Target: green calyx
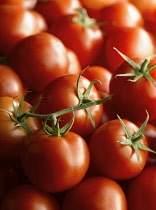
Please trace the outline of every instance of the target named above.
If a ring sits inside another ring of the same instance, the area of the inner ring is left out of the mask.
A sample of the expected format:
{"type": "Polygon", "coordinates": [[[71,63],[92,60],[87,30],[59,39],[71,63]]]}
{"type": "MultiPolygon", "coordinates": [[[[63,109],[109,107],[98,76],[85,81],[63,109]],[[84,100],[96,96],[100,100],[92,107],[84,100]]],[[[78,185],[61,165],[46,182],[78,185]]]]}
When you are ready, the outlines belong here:
{"type": "Polygon", "coordinates": [[[74,122],[74,113],[73,115],[69,122],[66,124],[61,128],[60,129],[59,122],[59,118],[58,120],[55,116],[54,118],[51,114],[43,123],[43,129],[44,131],[47,135],[60,137],[64,135],[68,132],[69,132],[74,122]],[[48,119],[50,121],[52,126],[49,126],[47,123],[48,119]]]}
{"type": "Polygon", "coordinates": [[[118,118],[120,122],[124,129],[126,135],[126,139],[123,141],[117,141],[121,144],[124,145],[128,145],[132,147],[135,151],[137,159],[139,165],[140,167],[140,156],[139,149],[154,153],[156,154],[156,152],[153,150],[147,147],[140,142],[141,139],[144,139],[143,131],[144,131],[148,122],[149,118],[148,112],[146,110],[147,116],[145,121],[134,135],[131,134],[126,125],[121,118],[117,115],[118,118]]]}
{"type": "Polygon", "coordinates": [[[87,10],[83,8],[79,8],[81,9],[77,9],[78,13],[78,14],[77,18],[76,16],[73,16],[72,21],[79,24],[85,28],[94,27],[97,23],[96,19],[88,17],[87,10]]]}
{"type": "Polygon", "coordinates": [[[134,77],[134,79],[128,79],[128,81],[135,82],[141,78],[141,77],[145,77],[148,80],[156,87],[156,84],[153,79],[150,75],[150,70],[156,66],[156,63],[155,63],[151,65],[147,65],[151,62],[150,61],[151,58],[156,56],[156,55],[150,56],[150,57],[145,59],[141,65],[139,65],[132,60],[128,57],[115,48],[114,48],[125,61],[126,61],[133,67],[134,71],[133,73],[117,74],[116,77],[119,76],[130,77],[134,77]]]}

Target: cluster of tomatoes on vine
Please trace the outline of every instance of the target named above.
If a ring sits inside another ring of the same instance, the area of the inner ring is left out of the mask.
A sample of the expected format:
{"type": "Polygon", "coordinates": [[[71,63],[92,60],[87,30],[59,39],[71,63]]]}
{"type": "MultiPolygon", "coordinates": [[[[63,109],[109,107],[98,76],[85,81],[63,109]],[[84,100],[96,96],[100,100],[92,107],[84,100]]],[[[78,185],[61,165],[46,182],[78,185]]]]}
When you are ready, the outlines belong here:
{"type": "Polygon", "coordinates": [[[155,41],[156,29],[155,24],[156,4],[151,0],[57,0],[0,0],[0,179],[0,204],[2,210],[60,210],[84,210],[105,210],[109,209],[132,210],[153,209],[156,204],[154,196],[156,192],[156,84],[156,68],[155,41]]]}

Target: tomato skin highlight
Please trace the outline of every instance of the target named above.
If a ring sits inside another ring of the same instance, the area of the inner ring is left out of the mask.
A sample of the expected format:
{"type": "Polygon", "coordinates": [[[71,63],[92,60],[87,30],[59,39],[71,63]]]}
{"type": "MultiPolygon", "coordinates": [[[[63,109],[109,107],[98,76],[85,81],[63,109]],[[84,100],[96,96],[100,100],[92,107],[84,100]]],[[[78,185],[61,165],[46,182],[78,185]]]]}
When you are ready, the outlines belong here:
{"type": "Polygon", "coordinates": [[[62,207],[62,210],[80,210],[78,209],[87,210],[96,210],[94,209],[103,210],[118,209],[123,210],[127,210],[127,203],[125,195],[121,187],[114,180],[104,177],[97,176],[89,178],[88,178],[84,180],[75,187],[67,192],[64,199],[62,207]]]}
{"type": "MultiPolygon", "coordinates": [[[[89,141],[89,148],[91,156],[91,160],[95,166],[95,167],[99,173],[100,174],[107,177],[118,180],[124,180],[132,178],[136,176],[142,171],[145,166],[147,159],[148,155],[148,151],[140,150],[139,148],[140,156],[140,165],[139,165],[135,151],[130,145],[123,145],[118,141],[123,141],[126,139],[125,132],[121,124],[118,119],[117,119],[106,122],[98,128],[96,130],[92,135],[89,141]]],[[[129,130],[132,135],[138,130],[138,128],[135,124],[130,121],[124,119],[123,122],[124,121],[129,130]]],[[[147,142],[145,138],[139,141],[141,142],[147,146],[147,142]]]]}
{"type": "Polygon", "coordinates": [[[81,181],[84,177],[88,169],[90,161],[90,155],[89,150],[87,144],[84,139],[80,136],[74,133],[70,132],[66,133],[63,137],[50,136],[46,135],[44,131],[40,130],[41,131],[35,132],[26,139],[21,150],[20,158],[22,167],[25,173],[31,182],[35,185],[44,190],[48,192],[59,192],[67,190],[73,187],[81,181]]]}

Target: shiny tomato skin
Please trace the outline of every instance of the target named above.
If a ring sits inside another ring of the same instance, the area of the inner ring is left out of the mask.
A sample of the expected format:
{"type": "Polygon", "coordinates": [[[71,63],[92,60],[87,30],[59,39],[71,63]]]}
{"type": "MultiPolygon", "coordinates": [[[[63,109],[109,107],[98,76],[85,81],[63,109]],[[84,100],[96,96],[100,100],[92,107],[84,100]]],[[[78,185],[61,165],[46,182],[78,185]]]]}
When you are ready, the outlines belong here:
{"type": "MultiPolygon", "coordinates": [[[[145,110],[147,110],[149,114],[149,122],[156,119],[156,89],[154,85],[149,80],[144,77],[140,78],[138,81],[134,82],[128,81],[128,79],[133,79],[133,77],[116,77],[117,74],[124,74],[129,72],[134,72],[134,70],[125,60],[125,62],[121,64],[117,70],[114,73],[110,82],[110,93],[115,95],[111,98],[112,102],[113,105],[112,105],[114,112],[119,114],[120,116],[136,122],[138,121],[142,122],[146,119],[146,114],[145,110]]],[[[154,81],[156,82],[156,69],[154,66],[154,68],[150,70],[150,74],[154,81]]],[[[133,59],[133,61],[140,65],[142,64],[143,60],[139,58],[135,58],[137,59],[133,59]]],[[[155,58],[154,58],[150,61],[149,65],[155,64],[156,60],[155,58]]]]}
{"type": "MultiPolygon", "coordinates": [[[[125,132],[119,120],[115,119],[116,120],[111,120],[107,122],[102,125],[97,129],[96,130],[91,137],[89,143],[89,147],[91,156],[91,160],[97,169],[97,170],[101,175],[118,180],[126,180],[134,177],[138,175],[143,169],[146,163],[148,155],[148,151],[140,150],[139,148],[140,156],[140,165],[139,165],[136,154],[135,150],[129,145],[123,145],[118,141],[124,141],[126,138],[125,132]]],[[[138,130],[138,128],[135,124],[130,121],[123,119],[124,122],[132,135],[138,130]]],[[[147,140],[145,139],[141,139],[143,140],[139,141],[147,146],[147,140]]]]}
{"type": "Polygon", "coordinates": [[[80,1],[78,0],[64,0],[63,2],[59,0],[54,0],[52,1],[38,1],[34,9],[44,16],[49,26],[59,19],[61,17],[65,15],[74,13],[76,9],[81,8],[82,6],[80,1]]]}
{"type": "Polygon", "coordinates": [[[5,55],[9,55],[14,46],[21,40],[26,37],[40,32],[40,31],[37,24],[36,19],[28,9],[15,5],[3,4],[5,5],[0,5],[0,41],[1,39],[0,46],[0,55],[5,56],[5,55]]]}
{"type": "Polygon", "coordinates": [[[151,166],[144,169],[141,174],[138,175],[135,179],[131,180],[131,181],[127,189],[126,195],[128,204],[128,209],[131,210],[137,209],[140,210],[146,210],[150,209],[151,210],[155,210],[156,200],[154,196],[152,196],[156,194],[156,168],[155,166],[151,166]]]}
{"type": "Polygon", "coordinates": [[[76,12],[73,14],[64,16],[57,21],[56,20],[55,24],[50,27],[49,28],[49,32],[53,34],[59,38],[64,44],[67,47],[74,51],[77,55],[80,61],[82,68],[86,68],[87,66],[92,64],[94,62],[101,52],[102,47],[104,40],[104,36],[98,24],[94,24],[93,26],[85,27],[82,25],[76,22],[72,21],[73,17],[77,17],[77,13],[76,12]],[[69,37],[68,37],[70,34],[70,40],[69,37]]]}
{"type": "Polygon", "coordinates": [[[34,186],[30,184],[24,184],[12,189],[12,190],[8,192],[4,199],[2,203],[1,210],[44,210],[60,210],[60,207],[58,203],[53,195],[43,191],[34,186]],[[12,205],[9,204],[12,203],[12,205]]]}
{"type": "MultiPolygon", "coordinates": [[[[76,84],[78,77],[78,75],[73,74],[69,74],[60,77],[52,81],[44,90],[42,95],[43,99],[39,105],[38,109],[40,114],[48,114],[65,109],[73,107],[78,106],[80,102],[78,97],[76,88],[76,84]]],[[[94,130],[94,128],[89,117],[87,113],[84,109],[80,109],[82,110],[75,111],[74,114],[74,123],[71,129],[71,131],[75,132],[84,137],[90,135],[94,130]]],[[[102,104],[90,107],[90,110],[92,115],[95,122],[96,128],[100,125],[103,113],[104,112],[102,104]]],[[[79,85],[81,93],[84,94],[90,82],[87,78],[81,76],[79,85]]],[[[66,114],[59,117],[60,121],[59,122],[61,127],[67,123],[71,118],[73,113],[72,112],[67,114],[66,114]]],[[[101,99],[100,98],[100,96],[98,92],[94,86],[93,86],[90,93],[89,98],[95,100],[101,99]]]]}
{"type": "Polygon", "coordinates": [[[30,36],[20,41],[15,47],[10,55],[10,65],[20,76],[22,81],[28,89],[38,92],[42,92],[48,83],[57,77],[63,75],[67,73],[69,63],[66,48],[60,39],[47,32],[42,32],[35,35],[30,36]]]}
{"type": "Polygon", "coordinates": [[[89,178],[85,179],[75,187],[67,192],[64,199],[62,207],[62,210],[80,210],[78,209],[85,210],[96,210],[94,209],[103,210],[118,209],[123,210],[127,210],[127,203],[125,195],[121,187],[114,180],[104,177],[96,176],[89,178]]]}
{"type": "MultiPolygon", "coordinates": [[[[19,105],[19,101],[16,99],[11,98],[13,97],[2,96],[4,97],[0,97],[0,122],[1,120],[0,127],[0,160],[9,160],[13,161],[18,159],[19,157],[19,153],[21,146],[22,143],[24,139],[28,134],[26,130],[22,127],[18,126],[16,125],[18,124],[11,120],[8,113],[3,110],[9,111],[8,112],[12,115],[10,116],[14,116],[14,110],[12,104],[13,103],[16,109],[19,105]]],[[[29,118],[25,121],[32,132],[40,128],[41,126],[37,118],[29,118]]],[[[23,104],[23,112],[28,112],[32,107],[29,103],[25,102],[23,104]]]]}
{"type": "Polygon", "coordinates": [[[113,48],[115,47],[116,48],[124,54],[129,57],[132,58],[138,57],[142,58],[146,58],[146,57],[154,54],[155,52],[153,39],[151,36],[144,28],[140,27],[124,27],[119,29],[113,33],[108,34],[108,35],[105,39],[102,56],[103,61],[105,66],[113,73],[124,60],[113,48]],[[112,63],[112,59],[113,57],[113,61],[112,63]]]}
{"type": "Polygon", "coordinates": [[[107,7],[105,7],[101,10],[99,20],[99,22],[104,22],[105,24],[101,26],[101,27],[105,34],[116,30],[121,27],[130,27],[143,26],[144,22],[143,16],[141,12],[131,3],[128,1],[126,2],[122,2],[116,3],[107,7]]]}
{"type": "Polygon", "coordinates": [[[66,133],[64,136],[60,137],[47,135],[43,130],[35,132],[26,139],[21,150],[21,156],[20,154],[21,164],[23,169],[28,178],[32,183],[45,191],[52,192],[61,192],[69,189],[75,186],[82,180],[86,173],[88,169],[90,161],[90,155],[87,143],[83,138],[75,133],[71,132],[66,133]]]}
{"type": "Polygon", "coordinates": [[[7,96],[14,97],[18,97],[20,98],[24,93],[24,88],[21,79],[18,75],[13,69],[6,65],[0,65],[0,96],[7,96]]]}

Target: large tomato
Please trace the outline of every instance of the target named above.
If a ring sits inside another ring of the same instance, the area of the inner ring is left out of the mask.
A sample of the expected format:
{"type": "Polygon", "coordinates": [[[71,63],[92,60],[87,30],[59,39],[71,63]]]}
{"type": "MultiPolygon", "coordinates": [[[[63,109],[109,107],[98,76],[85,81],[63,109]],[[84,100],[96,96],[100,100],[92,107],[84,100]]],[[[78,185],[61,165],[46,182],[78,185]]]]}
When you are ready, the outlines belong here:
{"type": "Polygon", "coordinates": [[[105,177],[99,176],[100,177],[95,176],[87,179],[85,179],[75,187],[67,192],[64,199],[62,207],[62,210],[92,210],[107,210],[114,209],[127,210],[127,203],[125,195],[121,187],[113,180],[105,177]]]}
{"type": "MultiPolygon", "coordinates": [[[[79,105],[80,103],[80,99],[79,99],[76,86],[78,78],[78,75],[73,74],[69,74],[57,78],[50,83],[49,84],[45,89],[43,92],[42,96],[43,98],[39,105],[38,109],[40,114],[48,114],[59,111],[63,109],[74,107],[79,105]]],[[[93,132],[95,128],[93,126],[89,116],[85,109],[80,109],[82,110],[75,111],[74,123],[71,129],[71,131],[75,132],[84,137],[89,135],[93,132]]],[[[90,111],[95,123],[96,127],[98,127],[101,122],[102,117],[103,113],[103,106],[101,103],[100,105],[96,105],[89,108],[90,111]]],[[[90,83],[90,81],[86,78],[82,76],[80,78],[79,87],[81,94],[84,94],[88,87],[90,83]]],[[[87,101],[92,100],[96,100],[100,99],[100,96],[98,92],[94,86],[93,86],[89,95],[89,99],[87,99],[87,101]]],[[[72,116],[73,113],[69,113],[59,117],[60,119],[60,125],[61,127],[69,121],[72,116]]]]}
{"type": "Polygon", "coordinates": [[[155,84],[156,82],[156,67],[154,67],[149,71],[147,71],[150,65],[152,65],[156,63],[156,59],[154,58],[150,60],[150,62],[145,65],[146,59],[144,60],[140,58],[136,58],[131,60],[135,62],[139,70],[139,71],[133,68],[127,61],[123,62],[117,69],[112,76],[112,78],[110,82],[110,93],[114,94],[112,98],[111,97],[113,110],[123,118],[127,118],[133,121],[140,121],[142,122],[145,118],[146,112],[145,114],[145,109],[148,111],[149,115],[149,121],[155,120],[156,118],[156,88],[154,84],[150,81],[153,80],[155,84]],[[116,75],[130,73],[136,73],[137,75],[137,71],[138,71],[141,76],[137,81],[130,81],[137,77],[134,76],[118,76],[116,75]],[[151,80],[147,79],[151,76],[151,80]]]}
{"type": "Polygon", "coordinates": [[[146,210],[150,209],[151,210],[155,210],[156,202],[155,196],[152,196],[156,194],[156,168],[155,166],[151,166],[151,167],[146,168],[142,171],[143,172],[136,177],[136,178],[131,181],[128,187],[126,195],[128,203],[128,209],[131,210],[137,209],[138,210],[146,210]]]}
{"type": "Polygon", "coordinates": [[[90,155],[87,143],[82,137],[77,134],[72,132],[68,132],[62,136],[54,136],[48,135],[42,130],[34,132],[27,138],[25,140],[22,147],[21,152],[20,158],[22,167],[29,180],[35,185],[44,190],[50,192],[61,192],[69,189],[73,187],[79,183],[84,177],[88,169],[90,161],[90,155]]]}
{"type": "Polygon", "coordinates": [[[21,80],[17,73],[11,68],[8,66],[4,65],[0,65],[0,96],[4,96],[17,97],[21,97],[23,95],[24,91],[23,85],[21,80]]]}
{"type": "Polygon", "coordinates": [[[2,203],[1,210],[43,210],[60,210],[60,207],[57,201],[53,195],[43,191],[34,186],[30,184],[24,184],[26,185],[21,185],[9,191],[5,197],[2,203]]]}
{"type": "Polygon", "coordinates": [[[109,70],[113,72],[114,72],[119,65],[123,62],[123,58],[112,48],[116,48],[124,54],[131,58],[139,57],[142,58],[146,58],[146,57],[154,54],[155,53],[154,44],[153,40],[151,36],[144,28],[140,27],[123,27],[113,33],[108,34],[107,38],[106,38],[104,43],[104,47],[101,59],[103,59],[104,65],[106,65],[109,70]],[[112,61],[113,58],[113,63],[112,61]]]}
{"type": "Polygon", "coordinates": [[[27,9],[20,6],[7,4],[3,4],[5,5],[0,5],[0,41],[1,39],[0,46],[0,55],[9,55],[9,54],[15,45],[21,40],[26,37],[40,32],[36,18],[31,11],[27,9]]]}
{"type": "Polygon", "coordinates": [[[92,64],[99,55],[101,51],[104,39],[103,33],[98,25],[94,19],[94,21],[86,14],[86,10],[82,9],[78,11],[75,11],[72,15],[68,15],[64,16],[57,21],[50,27],[49,28],[49,32],[53,34],[59,38],[65,45],[67,47],[73,50],[77,55],[80,61],[82,68],[84,68],[92,64]],[[69,37],[70,34],[70,39],[69,37]]]}
{"type": "Polygon", "coordinates": [[[49,33],[45,32],[40,33],[27,37],[19,42],[14,48],[10,56],[10,64],[14,70],[18,73],[26,87],[34,91],[42,92],[48,83],[57,77],[66,74],[68,70],[69,61],[68,58],[67,51],[63,43],[55,36],[49,33]]]}
{"type": "MultiPolygon", "coordinates": [[[[138,128],[133,122],[123,119],[124,123],[128,129],[130,135],[127,135],[119,119],[114,119],[116,120],[111,120],[105,123],[95,130],[89,142],[89,147],[91,156],[91,160],[95,166],[95,167],[100,174],[114,179],[120,180],[124,180],[132,178],[138,175],[143,169],[146,163],[148,155],[148,152],[139,148],[138,147],[140,160],[138,162],[137,151],[135,148],[136,144],[134,143],[134,147],[130,144],[134,141],[128,144],[122,144],[124,140],[128,141],[138,130],[138,128]]],[[[143,136],[140,141],[142,144],[147,146],[147,141],[143,136]]]]}
{"type": "MultiPolygon", "coordinates": [[[[28,135],[28,133],[23,127],[18,125],[18,122],[13,121],[10,117],[10,116],[15,117],[15,112],[14,108],[16,109],[17,110],[19,106],[19,102],[18,100],[11,97],[3,96],[5,97],[0,97],[0,122],[1,120],[0,127],[0,160],[9,160],[13,161],[18,159],[19,157],[19,153],[21,146],[21,144],[26,136],[28,135]],[[14,105],[15,106],[13,108],[13,103],[14,105]]],[[[26,119],[26,123],[29,128],[32,132],[39,129],[41,126],[37,118],[31,118],[33,117],[26,119]]],[[[30,104],[24,101],[23,103],[22,110],[24,113],[29,111],[32,107],[30,104]]]]}

